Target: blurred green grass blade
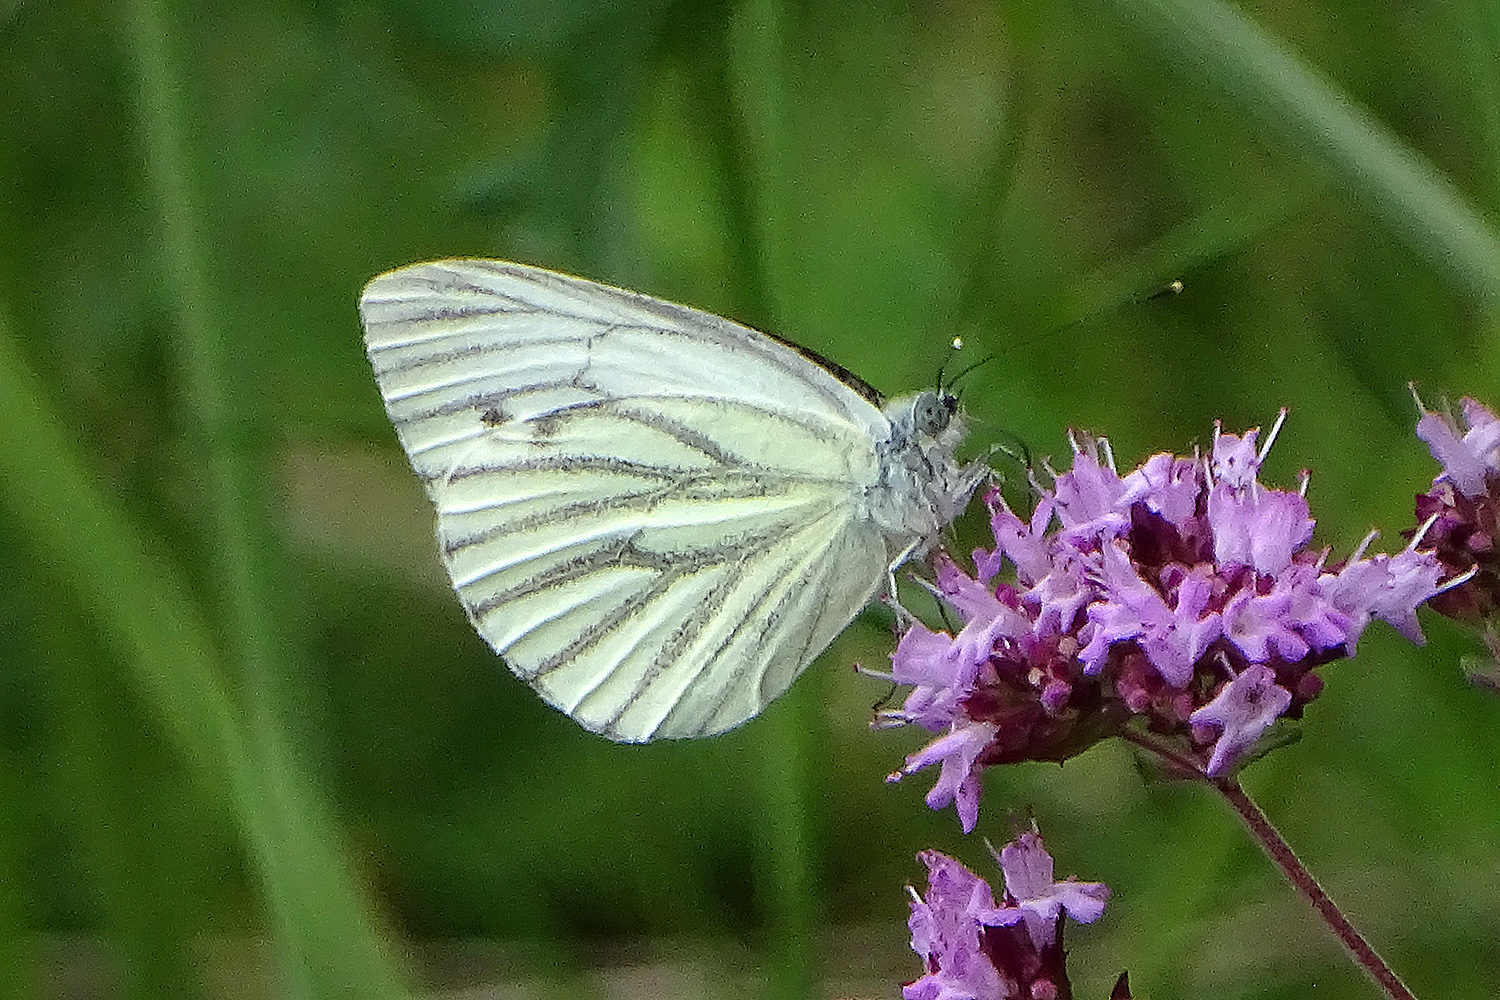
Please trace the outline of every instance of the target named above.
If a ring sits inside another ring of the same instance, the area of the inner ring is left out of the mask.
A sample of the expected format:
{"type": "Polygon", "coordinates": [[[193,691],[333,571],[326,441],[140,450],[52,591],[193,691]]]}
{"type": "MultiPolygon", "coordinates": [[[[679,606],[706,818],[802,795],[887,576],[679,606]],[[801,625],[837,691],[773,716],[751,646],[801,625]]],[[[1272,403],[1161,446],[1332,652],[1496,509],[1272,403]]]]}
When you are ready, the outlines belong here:
{"type": "Polygon", "coordinates": [[[735,21],[727,15],[706,28],[695,41],[705,57],[689,61],[688,67],[693,73],[688,91],[693,104],[697,126],[709,151],[712,181],[727,213],[722,237],[732,280],[726,289],[729,304],[723,309],[725,315],[738,316],[754,327],[769,327],[773,310],[770,292],[766,287],[754,185],[741,139],[744,126],[740,113],[742,92],[736,70],[740,64],[731,57],[735,21]]]}
{"type": "Polygon", "coordinates": [[[1040,6],[1018,5],[1007,23],[1007,47],[996,55],[997,61],[1008,67],[1006,90],[1009,96],[1000,113],[994,114],[986,164],[971,192],[968,208],[953,229],[952,260],[962,262],[958,298],[954,308],[954,328],[961,337],[976,336],[979,343],[997,326],[993,304],[1001,300],[995,286],[1001,283],[1005,222],[1013,207],[1013,198],[1028,142],[1037,134],[1038,123],[1057,108],[1056,93],[1045,82],[1041,56],[1045,48],[1040,35],[1049,27],[1040,6]]]}
{"type": "Polygon", "coordinates": [[[816,684],[802,683],[783,695],[778,709],[763,720],[761,813],[754,836],[763,863],[757,866],[756,889],[758,902],[771,917],[771,960],[768,996],[793,1000],[810,1000],[818,995],[821,965],[819,924],[822,913],[813,860],[821,853],[816,839],[815,804],[818,709],[816,684]]]}
{"type": "Polygon", "coordinates": [[[1108,0],[1119,16],[1161,49],[1171,61],[1205,76],[1297,145],[1330,164],[1341,179],[1420,252],[1494,309],[1500,308],[1500,239],[1473,206],[1434,166],[1292,52],[1232,6],[1217,0],[1108,0]]]}
{"type": "Polygon", "coordinates": [[[791,96],[787,89],[783,7],[779,0],[750,0],[737,10],[728,30],[733,91],[739,127],[739,155],[748,165],[748,191],[754,228],[749,235],[749,249],[736,264],[743,273],[748,266],[759,272],[772,314],[755,319],[778,330],[795,298],[796,280],[804,272],[801,250],[804,244],[791,229],[795,216],[792,150],[791,96]]]}
{"type": "MultiPolygon", "coordinates": [[[[123,997],[204,999],[203,976],[188,943],[203,931],[199,909],[203,899],[189,874],[191,851],[183,848],[200,834],[186,817],[203,818],[205,796],[181,787],[182,769],[171,745],[152,732],[141,733],[141,713],[124,680],[110,674],[113,658],[75,648],[86,636],[67,609],[75,603],[65,592],[34,625],[42,640],[61,653],[48,681],[55,708],[48,719],[57,764],[51,782],[58,800],[65,801],[74,854],[89,875],[100,931],[122,972],[123,997]],[[183,803],[194,812],[177,816],[161,809],[163,798],[183,803]]],[[[81,963],[74,947],[68,962],[81,963]]]]}
{"type": "MultiPolygon", "coordinates": [[[[791,95],[787,87],[786,10],[780,0],[749,0],[735,15],[728,28],[731,90],[738,114],[739,160],[747,164],[745,184],[725,174],[725,200],[748,197],[750,230],[733,242],[733,268],[743,294],[760,299],[754,304],[770,312],[755,319],[773,329],[784,329],[789,303],[797,301],[794,279],[803,272],[794,255],[802,245],[791,230],[793,190],[791,95]]],[[[817,930],[822,912],[812,862],[818,851],[814,841],[814,759],[820,722],[810,685],[803,683],[784,696],[781,705],[764,719],[763,813],[756,837],[764,863],[758,866],[756,892],[770,919],[772,965],[768,995],[786,1000],[808,1000],[817,995],[820,964],[817,930]]]]}
{"type": "MultiPolygon", "coordinates": [[[[243,690],[243,710],[236,709],[210,669],[213,645],[200,625],[183,623],[177,637],[191,645],[194,654],[177,660],[138,652],[135,665],[147,668],[147,703],[160,703],[170,726],[182,727],[184,716],[203,719],[205,727],[183,743],[190,759],[207,761],[224,770],[233,795],[231,803],[258,868],[267,902],[299,992],[316,997],[341,995],[400,996],[397,975],[339,853],[328,811],[290,748],[286,723],[296,721],[280,684],[285,667],[269,610],[269,584],[263,556],[256,548],[254,527],[263,514],[251,499],[255,471],[241,444],[253,420],[235,405],[223,327],[213,309],[203,231],[206,216],[188,154],[184,110],[187,75],[174,67],[166,6],[156,0],[136,0],[125,10],[125,37],[137,75],[136,109],[147,177],[154,195],[164,274],[174,310],[174,331],[190,422],[200,443],[206,474],[206,518],[231,655],[243,690]],[[192,690],[213,703],[192,708],[169,699],[182,690],[192,690]],[[196,667],[197,677],[182,676],[182,669],[196,667]]],[[[161,605],[186,617],[192,606],[179,591],[161,605]]],[[[57,497],[85,506],[84,483],[57,497]]],[[[140,607],[123,608],[115,623],[123,627],[140,607]]],[[[111,513],[100,499],[90,520],[100,521],[111,513]]],[[[85,561],[77,566],[81,577],[90,567],[85,561]]]]}
{"type": "Polygon", "coordinates": [[[164,283],[173,311],[172,346],[176,349],[191,433],[205,464],[206,527],[225,619],[224,632],[245,687],[243,704],[253,727],[276,726],[281,702],[275,681],[278,668],[273,626],[267,617],[266,582],[259,573],[249,528],[254,513],[247,488],[253,477],[243,446],[251,420],[236,408],[226,357],[224,330],[213,309],[201,230],[204,211],[187,152],[181,103],[185,84],[184,74],[174,74],[162,7],[156,0],[133,0],[127,11],[128,40],[138,75],[137,113],[146,175],[153,190],[164,283]]]}
{"type": "Polygon", "coordinates": [[[227,695],[210,628],[196,613],[187,587],[110,502],[49,402],[49,394],[28,367],[7,326],[0,321],[0,497],[37,552],[78,595],[80,607],[117,651],[130,683],[211,795],[219,796],[243,834],[283,942],[300,967],[307,993],[317,997],[354,996],[377,998],[402,996],[395,968],[339,848],[332,823],[308,779],[273,741],[251,742],[244,721],[227,695]]]}

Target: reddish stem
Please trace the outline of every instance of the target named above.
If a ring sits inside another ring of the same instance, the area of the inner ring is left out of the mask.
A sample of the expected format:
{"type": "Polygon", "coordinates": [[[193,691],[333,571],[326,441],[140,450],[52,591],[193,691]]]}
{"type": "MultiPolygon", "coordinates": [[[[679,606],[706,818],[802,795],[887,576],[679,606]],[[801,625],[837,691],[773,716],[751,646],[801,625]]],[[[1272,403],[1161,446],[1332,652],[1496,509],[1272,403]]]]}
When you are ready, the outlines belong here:
{"type": "Polygon", "coordinates": [[[1239,815],[1255,838],[1293,886],[1307,898],[1315,910],[1354,959],[1392,1000],[1417,1000],[1414,996],[1362,935],[1348,920],[1301,862],[1267,817],[1232,778],[1214,779],[1203,774],[1199,764],[1186,755],[1142,733],[1127,730],[1123,735],[1128,740],[1160,757],[1176,768],[1192,775],[1219,793],[1239,815]]]}

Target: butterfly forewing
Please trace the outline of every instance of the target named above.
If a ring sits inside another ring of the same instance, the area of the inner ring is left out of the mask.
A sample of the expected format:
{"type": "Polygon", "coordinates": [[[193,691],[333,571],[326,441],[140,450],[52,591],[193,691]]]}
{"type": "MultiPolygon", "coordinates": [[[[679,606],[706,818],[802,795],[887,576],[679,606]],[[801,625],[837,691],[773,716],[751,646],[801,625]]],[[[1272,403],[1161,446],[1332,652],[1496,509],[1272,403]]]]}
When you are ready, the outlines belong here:
{"type": "Polygon", "coordinates": [[[388,408],[417,471],[427,482],[445,474],[463,443],[485,432],[485,424],[472,418],[488,414],[493,422],[528,418],[571,403],[631,396],[690,396],[704,400],[739,401],[770,413],[785,412],[814,426],[841,425],[870,435],[883,424],[879,411],[828,373],[779,343],[727,320],[625,291],[533,268],[488,261],[448,261],[410,266],[375,278],[366,289],[361,304],[370,356],[388,408]]]}
{"type": "Polygon", "coordinates": [[[536,269],[487,261],[446,261],[403,268],[372,280],[361,302],[370,357],[389,413],[437,508],[440,545],[455,588],[477,629],[543,697],[587,727],[623,741],[722,732],[757,713],[792,681],[876,592],[889,556],[888,541],[863,510],[864,493],[879,472],[874,443],[887,433],[885,418],[872,404],[788,347],[726,320],[624,291],[536,269]]]}

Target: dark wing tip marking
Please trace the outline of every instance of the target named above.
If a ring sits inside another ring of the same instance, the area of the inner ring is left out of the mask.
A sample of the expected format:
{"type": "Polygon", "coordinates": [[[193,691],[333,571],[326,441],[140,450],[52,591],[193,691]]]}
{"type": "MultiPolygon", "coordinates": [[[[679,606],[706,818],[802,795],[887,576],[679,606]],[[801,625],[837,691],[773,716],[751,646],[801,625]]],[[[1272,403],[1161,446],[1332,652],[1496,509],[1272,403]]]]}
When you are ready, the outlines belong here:
{"type": "Polygon", "coordinates": [[[812,349],[779,335],[762,331],[766,337],[792,350],[822,368],[867,401],[878,408],[884,405],[885,396],[867,382],[851,371],[812,349]]]}

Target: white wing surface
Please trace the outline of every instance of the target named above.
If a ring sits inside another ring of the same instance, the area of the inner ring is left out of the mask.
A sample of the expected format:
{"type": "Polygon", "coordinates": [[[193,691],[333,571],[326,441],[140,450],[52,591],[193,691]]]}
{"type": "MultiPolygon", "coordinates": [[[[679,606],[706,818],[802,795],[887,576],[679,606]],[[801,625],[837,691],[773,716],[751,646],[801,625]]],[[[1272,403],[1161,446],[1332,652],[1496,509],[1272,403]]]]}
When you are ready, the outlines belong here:
{"type": "Polygon", "coordinates": [[[887,419],[873,404],[801,354],[757,332],[711,315],[553,272],[496,261],[454,260],[415,265],[379,276],[368,285],[360,302],[370,360],[399,437],[437,509],[439,543],[456,591],[476,628],[545,699],[590,729],[622,742],[713,734],[741,723],[779,695],[875,594],[891,555],[864,499],[880,473],[875,444],[890,434],[887,419]]]}

